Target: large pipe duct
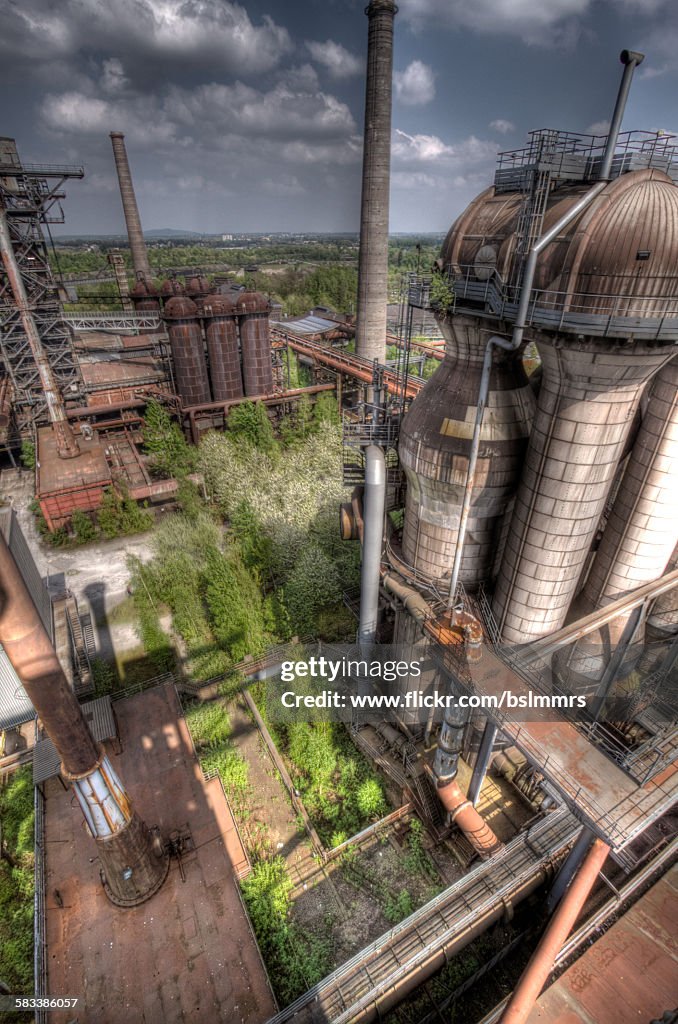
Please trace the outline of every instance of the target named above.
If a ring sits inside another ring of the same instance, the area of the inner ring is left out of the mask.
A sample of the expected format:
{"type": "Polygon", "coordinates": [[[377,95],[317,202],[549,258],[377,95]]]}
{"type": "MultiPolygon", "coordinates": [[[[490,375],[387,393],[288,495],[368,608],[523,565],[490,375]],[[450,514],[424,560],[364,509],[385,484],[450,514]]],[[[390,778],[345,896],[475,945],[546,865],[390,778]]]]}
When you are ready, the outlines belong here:
{"type": "Polygon", "coordinates": [[[557,908],[537,948],[512,994],[501,1018],[501,1024],[525,1024],[553,967],[557,956],[570,933],[603,866],[610,849],[600,838],[595,840],[585,860],[557,908]]]}
{"type": "Polygon", "coordinates": [[[361,357],[383,363],[385,359],[388,285],[388,250],[393,45],[394,17],[398,8],[392,0],[371,0],[366,10],[369,21],[365,111],[357,315],[356,352],[361,357]]]}
{"type": "Polygon", "coordinates": [[[69,685],[51,642],[4,537],[0,533],[0,641],[61,760],[63,775],[71,784],[90,831],[96,842],[106,894],[118,906],[135,906],[147,899],[161,886],[167,874],[169,861],[161,845],[154,842],[148,829],[132,809],[129,799],[106,754],[95,743],[74,693],[69,685]]]}
{"type": "Polygon", "coordinates": [[[136,277],[142,277],[149,286],[153,277],[149,262],[130,169],[124,141],[124,134],[120,132],[111,132],[110,134],[115,162],[132,261],[136,277]]]}
{"type": "Polygon", "coordinates": [[[360,603],[358,643],[373,643],[376,638],[378,611],[386,490],[386,469],[384,451],[376,445],[369,445],[365,451],[365,480],[363,504],[363,538],[360,603]]]}
{"type": "Polygon", "coordinates": [[[80,453],[79,446],[67,418],[62,397],[40,337],[13,248],[5,209],[0,204],[0,252],[15,303],[20,315],[23,329],[39,376],[56,441],[56,449],[59,457],[65,459],[77,457],[80,453]]]}

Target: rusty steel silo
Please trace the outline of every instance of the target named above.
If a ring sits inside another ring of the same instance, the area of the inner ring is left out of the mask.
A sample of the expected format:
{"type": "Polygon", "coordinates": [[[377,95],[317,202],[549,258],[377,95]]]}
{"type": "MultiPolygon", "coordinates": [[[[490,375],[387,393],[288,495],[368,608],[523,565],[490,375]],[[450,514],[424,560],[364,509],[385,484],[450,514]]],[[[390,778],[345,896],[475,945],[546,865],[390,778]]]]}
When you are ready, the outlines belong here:
{"type": "Polygon", "coordinates": [[[248,291],[240,294],[235,301],[235,309],[239,318],[244,388],[246,396],[259,396],[273,394],[273,376],[269,322],[270,304],[268,299],[260,293],[248,291]]]}
{"type": "Polygon", "coordinates": [[[209,374],[214,401],[225,401],[242,397],[244,393],[240,359],[236,313],[233,300],[227,296],[213,293],[204,299],[202,310],[205,328],[209,361],[209,374]]]}
{"type": "Polygon", "coordinates": [[[166,322],[169,336],[176,388],[184,407],[203,405],[211,402],[211,396],[201,328],[196,305],[189,297],[177,296],[168,301],[163,312],[163,318],[166,322]]]}
{"type": "Polygon", "coordinates": [[[505,642],[522,643],[547,635],[562,626],[576,591],[644,387],[675,352],[675,335],[668,316],[678,303],[678,189],[666,172],[650,167],[603,180],[586,196],[581,185],[554,192],[544,220],[545,234],[569,211],[573,218],[542,251],[537,262],[531,311],[533,334],[544,366],[536,414],[493,600],[493,611],[505,642]]]}
{"type": "Polygon", "coordinates": [[[156,288],[149,282],[140,277],[130,293],[131,298],[134,305],[135,312],[142,314],[147,313],[158,312],[160,308],[160,302],[156,288]]]}

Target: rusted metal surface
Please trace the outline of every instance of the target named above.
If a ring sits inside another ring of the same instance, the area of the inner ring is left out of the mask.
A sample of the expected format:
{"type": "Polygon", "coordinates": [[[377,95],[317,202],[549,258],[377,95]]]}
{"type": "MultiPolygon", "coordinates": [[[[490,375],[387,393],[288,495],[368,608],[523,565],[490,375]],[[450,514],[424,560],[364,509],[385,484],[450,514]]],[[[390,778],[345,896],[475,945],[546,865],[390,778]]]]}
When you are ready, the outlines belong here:
{"type": "Polygon", "coordinates": [[[80,451],[77,457],[67,461],[59,460],[56,448],[56,440],[50,428],[41,428],[37,435],[38,466],[36,472],[36,494],[49,529],[53,530],[69,521],[74,510],[90,511],[100,507],[104,489],[112,484],[112,476],[102,445],[96,440],[88,441],[80,437],[80,451]]]}
{"type": "Polygon", "coordinates": [[[3,377],[0,381],[0,430],[4,430],[9,424],[11,416],[13,388],[10,377],[3,377]]]}
{"type": "Polygon", "coordinates": [[[273,393],[273,377],[269,320],[270,304],[263,295],[253,292],[244,292],[239,295],[234,306],[240,318],[240,337],[244,391],[247,396],[269,394],[273,393]]]}
{"type": "Polygon", "coordinates": [[[452,820],[464,834],[478,854],[484,859],[496,854],[502,849],[503,845],[475,808],[470,800],[464,795],[456,781],[453,781],[437,789],[437,794],[446,810],[451,816],[452,820]]]}
{"type": "Polygon", "coordinates": [[[525,1024],[552,969],[556,958],[572,929],[609,853],[609,847],[599,839],[596,839],[572,882],[566,891],[511,997],[501,1019],[502,1024],[525,1024]]]}
{"type": "Polygon", "coordinates": [[[179,296],[169,300],[164,309],[163,317],[167,322],[177,390],[185,406],[197,405],[212,401],[205,357],[202,332],[198,317],[198,308],[189,297],[179,296]]]}
{"type": "Polygon", "coordinates": [[[4,538],[0,532],[0,642],[53,743],[66,769],[76,776],[92,770],[99,760],[99,754],[75,695],[69,685],[41,619],[4,538]]]}
{"type": "Polygon", "coordinates": [[[243,384],[239,350],[237,321],[233,301],[229,296],[217,295],[207,295],[203,303],[202,314],[204,320],[209,362],[209,371],[212,393],[214,401],[243,397],[243,384]]]}
{"type": "Polygon", "coordinates": [[[118,178],[123,209],[126,223],[128,238],[135,274],[142,275],[150,285],[152,278],[152,273],[149,262],[133,185],[124,139],[124,133],[113,131],[110,135],[118,178]]]}
{"type": "Polygon", "coordinates": [[[95,768],[90,770],[84,776],[76,776],[64,770],[64,776],[72,785],[90,831],[95,838],[107,838],[123,827],[131,820],[132,812],[127,796],[107,757],[102,753],[95,768]]]}
{"type": "Polygon", "coordinates": [[[565,973],[541,995],[527,1020],[531,1024],[577,1024],[581,1022],[600,1024],[635,1024],[639,1021],[662,1020],[664,1014],[678,1006],[678,951],[675,934],[678,917],[678,868],[674,867],[607,931],[599,937],[565,973]]]}

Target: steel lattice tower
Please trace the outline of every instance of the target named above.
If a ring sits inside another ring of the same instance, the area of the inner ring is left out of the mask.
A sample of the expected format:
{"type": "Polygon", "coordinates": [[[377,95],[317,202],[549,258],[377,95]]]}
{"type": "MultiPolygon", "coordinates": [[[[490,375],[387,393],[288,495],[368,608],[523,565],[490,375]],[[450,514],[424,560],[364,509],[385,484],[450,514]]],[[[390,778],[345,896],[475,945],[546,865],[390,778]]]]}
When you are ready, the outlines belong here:
{"type": "MultiPolygon", "coordinates": [[[[68,178],[83,178],[83,167],[55,165],[22,165],[13,139],[0,138],[0,205],[5,213],[11,243],[27,296],[29,309],[35,322],[44,351],[60,390],[65,397],[75,397],[81,392],[81,378],[75,358],[70,328],[63,319],[58,286],[50,264],[42,225],[64,222],[59,200],[64,199],[63,184],[68,178]]],[[[32,424],[48,422],[47,408],[40,377],[4,265],[0,260],[0,356],[5,374],[11,379],[14,390],[14,407],[19,429],[23,430],[32,424]]]]}

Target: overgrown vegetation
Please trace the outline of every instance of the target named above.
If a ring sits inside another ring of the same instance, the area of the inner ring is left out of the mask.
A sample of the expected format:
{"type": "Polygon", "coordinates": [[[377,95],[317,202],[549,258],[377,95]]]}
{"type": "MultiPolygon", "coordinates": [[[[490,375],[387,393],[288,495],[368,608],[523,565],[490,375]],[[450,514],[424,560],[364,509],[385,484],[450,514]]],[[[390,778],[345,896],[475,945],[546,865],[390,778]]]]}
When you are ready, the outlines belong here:
{"type": "Polygon", "coordinates": [[[10,775],[0,787],[0,979],[7,985],[10,992],[32,994],[33,988],[34,816],[32,772],[30,767],[25,767],[10,775]]]}
{"type": "Polygon", "coordinates": [[[152,398],[147,404],[144,416],[143,437],[145,449],[150,457],[151,466],[162,476],[182,478],[193,469],[195,461],[195,449],[189,445],[178,423],[173,420],[164,405],[152,398]]]}
{"type": "Polygon", "coordinates": [[[219,702],[205,704],[194,704],[186,709],[185,718],[193,739],[201,767],[207,775],[218,774],[229,800],[237,807],[241,807],[248,785],[248,764],[236,751],[231,740],[231,726],[227,709],[219,702]]]}

